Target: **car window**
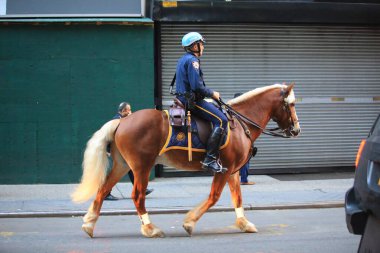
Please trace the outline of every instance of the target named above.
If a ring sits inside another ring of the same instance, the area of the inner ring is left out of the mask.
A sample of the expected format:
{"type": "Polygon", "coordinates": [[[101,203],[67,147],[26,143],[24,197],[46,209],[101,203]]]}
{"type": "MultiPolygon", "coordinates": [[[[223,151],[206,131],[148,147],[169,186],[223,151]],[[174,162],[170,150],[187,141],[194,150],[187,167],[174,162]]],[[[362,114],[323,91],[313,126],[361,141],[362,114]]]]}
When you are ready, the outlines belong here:
{"type": "Polygon", "coordinates": [[[371,130],[370,135],[376,135],[376,136],[380,135],[380,115],[379,115],[374,124],[371,130]]]}

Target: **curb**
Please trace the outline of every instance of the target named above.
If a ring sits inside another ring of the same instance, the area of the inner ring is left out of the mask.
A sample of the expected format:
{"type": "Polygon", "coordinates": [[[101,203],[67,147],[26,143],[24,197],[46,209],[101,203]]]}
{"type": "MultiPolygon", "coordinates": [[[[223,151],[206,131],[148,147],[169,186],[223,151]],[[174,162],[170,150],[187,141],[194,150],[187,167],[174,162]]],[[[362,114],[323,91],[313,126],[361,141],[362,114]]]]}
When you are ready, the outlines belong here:
{"type": "MultiPolygon", "coordinates": [[[[250,205],[243,208],[247,211],[258,210],[280,210],[303,209],[308,209],[331,208],[339,208],[344,207],[344,202],[340,201],[333,201],[329,202],[301,203],[290,204],[270,205],[260,205],[256,206],[250,205]]],[[[0,218],[36,218],[69,217],[75,217],[84,216],[88,211],[81,211],[41,211],[11,212],[7,213],[7,212],[0,213],[0,218]]],[[[151,209],[148,214],[165,214],[186,213],[192,209],[190,208],[169,208],[165,209],[151,209]]],[[[118,210],[107,210],[101,211],[101,216],[131,215],[137,215],[136,210],[118,210]]],[[[214,207],[207,211],[210,212],[232,212],[236,210],[231,207],[214,207]]]]}

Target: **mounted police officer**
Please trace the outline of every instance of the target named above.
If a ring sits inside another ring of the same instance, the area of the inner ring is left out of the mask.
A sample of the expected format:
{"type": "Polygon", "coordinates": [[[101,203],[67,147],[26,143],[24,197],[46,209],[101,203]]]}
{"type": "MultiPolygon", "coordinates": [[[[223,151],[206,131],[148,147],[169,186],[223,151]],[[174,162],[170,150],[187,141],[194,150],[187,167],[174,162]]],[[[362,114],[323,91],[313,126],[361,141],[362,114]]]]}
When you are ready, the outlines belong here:
{"type": "Polygon", "coordinates": [[[199,58],[203,55],[205,41],[201,34],[194,32],[190,32],[183,37],[182,42],[182,46],[186,52],[179,60],[176,69],[176,86],[177,98],[193,113],[198,116],[211,122],[213,126],[212,133],[207,141],[205,158],[202,164],[202,169],[210,169],[215,172],[222,173],[226,171],[226,168],[223,168],[219,161],[219,149],[224,138],[228,120],[226,116],[213,104],[204,100],[204,98],[212,98],[219,101],[220,96],[219,92],[214,91],[206,87],[203,77],[199,58]]]}

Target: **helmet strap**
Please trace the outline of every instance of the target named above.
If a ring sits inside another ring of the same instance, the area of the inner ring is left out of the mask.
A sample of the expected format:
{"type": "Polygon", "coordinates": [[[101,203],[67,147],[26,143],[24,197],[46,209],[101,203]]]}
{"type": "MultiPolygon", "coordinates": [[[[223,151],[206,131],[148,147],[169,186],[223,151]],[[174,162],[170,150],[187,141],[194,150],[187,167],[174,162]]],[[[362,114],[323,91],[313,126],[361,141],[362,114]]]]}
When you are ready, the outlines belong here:
{"type": "Polygon", "coordinates": [[[196,42],[198,50],[196,52],[200,57],[200,51],[201,53],[200,46],[200,42],[198,40],[197,44],[196,42]]]}
{"type": "Polygon", "coordinates": [[[184,48],[186,52],[189,52],[198,54],[199,57],[201,51],[200,48],[200,42],[198,42],[200,41],[196,42],[189,46],[184,48]],[[198,49],[197,50],[193,50],[192,47],[196,44],[198,49]]]}

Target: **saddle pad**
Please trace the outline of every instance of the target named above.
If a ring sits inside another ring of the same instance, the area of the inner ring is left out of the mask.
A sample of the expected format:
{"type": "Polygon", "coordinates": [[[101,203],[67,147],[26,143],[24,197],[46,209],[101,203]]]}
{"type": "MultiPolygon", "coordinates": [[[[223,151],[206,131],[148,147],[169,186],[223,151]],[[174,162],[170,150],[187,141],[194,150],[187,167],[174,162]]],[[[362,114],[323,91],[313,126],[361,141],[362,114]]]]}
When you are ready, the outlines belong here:
{"type": "MultiPolygon", "coordinates": [[[[159,154],[160,155],[166,152],[166,151],[175,149],[180,150],[188,150],[188,137],[187,126],[179,127],[175,127],[171,126],[168,119],[168,125],[169,129],[167,138],[164,146],[161,150],[159,154]]],[[[196,122],[192,119],[192,131],[193,129],[192,136],[192,151],[199,152],[206,152],[206,144],[201,141],[197,132],[197,126],[196,122]]],[[[229,125],[228,123],[227,132],[220,148],[220,150],[226,147],[229,143],[230,133],[229,125]]],[[[169,117],[168,111],[164,110],[168,117],[169,117]]]]}

